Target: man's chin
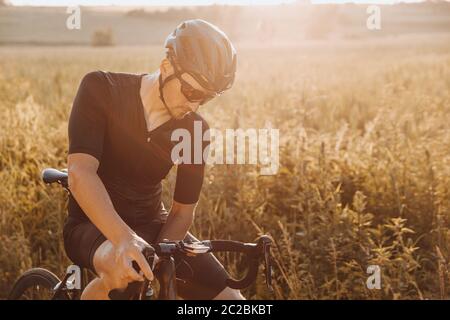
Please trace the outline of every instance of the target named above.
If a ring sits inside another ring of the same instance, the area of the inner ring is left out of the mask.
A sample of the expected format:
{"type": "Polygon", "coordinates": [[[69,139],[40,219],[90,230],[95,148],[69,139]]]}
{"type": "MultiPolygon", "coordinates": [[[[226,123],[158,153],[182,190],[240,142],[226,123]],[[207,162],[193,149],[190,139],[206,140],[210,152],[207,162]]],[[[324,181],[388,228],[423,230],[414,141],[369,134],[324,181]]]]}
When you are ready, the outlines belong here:
{"type": "Polygon", "coordinates": [[[178,114],[180,115],[176,115],[173,117],[177,120],[180,120],[184,118],[186,115],[187,114],[178,114]]]}
{"type": "Polygon", "coordinates": [[[175,119],[179,120],[184,118],[189,112],[184,112],[177,114],[173,117],[175,117],[175,119]]]}

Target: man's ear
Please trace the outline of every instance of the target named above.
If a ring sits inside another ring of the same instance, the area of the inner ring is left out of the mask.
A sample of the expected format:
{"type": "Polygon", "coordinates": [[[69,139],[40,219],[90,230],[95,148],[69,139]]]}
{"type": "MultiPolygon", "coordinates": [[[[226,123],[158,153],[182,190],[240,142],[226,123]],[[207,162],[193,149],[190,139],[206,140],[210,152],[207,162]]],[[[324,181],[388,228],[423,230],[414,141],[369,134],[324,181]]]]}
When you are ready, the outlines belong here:
{"type": "Polygon", "coordinates": [[[167,58],[164,58],[161,62],[160,67],[160,71],[163,76],[171,75],[174,71],[172,66],[170,62],[167,58]]]}

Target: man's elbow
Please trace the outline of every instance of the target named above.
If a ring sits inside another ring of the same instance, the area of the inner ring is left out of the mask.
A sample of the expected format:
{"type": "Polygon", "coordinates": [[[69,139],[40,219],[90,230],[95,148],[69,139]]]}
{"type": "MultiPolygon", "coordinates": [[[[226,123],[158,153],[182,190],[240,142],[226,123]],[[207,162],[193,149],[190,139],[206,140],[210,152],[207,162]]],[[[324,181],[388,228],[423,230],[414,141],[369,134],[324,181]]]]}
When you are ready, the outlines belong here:
{"type": "Polygon", "coordinates": [[[68,182],[69,188],[73,194],[80,188],[80,184],[85,180],[91,176],[97,175],[97,171],[99,164],[98,160],[91,156],[86,154],[80,153],[76,153],[74,154],[70,154],[68,158],[68,182]]]}
{"type": "Polygon", "coordinates": [[[79,182],[81,179],[80,175],[81,175],[79,170],[76,168],[77,167],[73,165],[68,167],[68,186],[72,193],[75,193],[78,187],[79,183],[79,182]]]}
{"type": "Polygon", "coordinates": [[[90,170],[73,164],[68,167],[68,186],[72,193],[76,193],[80,188],[81,183],[82,185],[82,181],[84,181],[91,175],[93,175],[97,173],[90,170]]]}

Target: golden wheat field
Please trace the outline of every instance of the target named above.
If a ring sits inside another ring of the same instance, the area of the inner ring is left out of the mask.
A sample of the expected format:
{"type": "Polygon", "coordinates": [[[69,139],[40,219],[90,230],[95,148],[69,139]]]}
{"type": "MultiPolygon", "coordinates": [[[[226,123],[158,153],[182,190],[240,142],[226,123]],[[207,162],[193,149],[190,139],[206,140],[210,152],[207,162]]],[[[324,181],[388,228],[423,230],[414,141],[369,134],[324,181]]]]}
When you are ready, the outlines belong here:
{"type": "MultiPolygon", "coordinates": [[[[267,121],[280,130],[280,167],[277,175],[261,176],[256,165],[217,165],[208,167],[192,232],[203,240],[219,238],[252,241],[263,232],[274,237],[274,295],[268,295],[262,278],[243,293],[249,299],[450,299],[450,127],[450,40],[445,36],[422,37],[406,36],[402,39],[316,43],[275,47],[238,46],[239,61],[237,79],[232,90],[202,108],[200,112],[214,128],[262,128],[267,121]],[[369,290],[366,286],[368,265],[380,265],[382,278],[381,290],[369,290]]],[[[47,167],[66,168],[67,144],[67,119],[79,82],[85,73],[97,69],[128,72],[148,72],[155,69],[163,55],[162,47],[6,47],[0,47],[0,296],[4,298],[19,275],[30,267],[46,267],[60,276],[70,262],[65,255],[62,240],[62,228],[66,213],[66,194],[59,186],[46,186],[40,179],[40,171],[47,167]]],[[[236,255],[219,257],[233,276],[243,274],[243,261],[236,255]]],[[[164,201],[170,205],[174,171],[164,183],[164,201]]]]}

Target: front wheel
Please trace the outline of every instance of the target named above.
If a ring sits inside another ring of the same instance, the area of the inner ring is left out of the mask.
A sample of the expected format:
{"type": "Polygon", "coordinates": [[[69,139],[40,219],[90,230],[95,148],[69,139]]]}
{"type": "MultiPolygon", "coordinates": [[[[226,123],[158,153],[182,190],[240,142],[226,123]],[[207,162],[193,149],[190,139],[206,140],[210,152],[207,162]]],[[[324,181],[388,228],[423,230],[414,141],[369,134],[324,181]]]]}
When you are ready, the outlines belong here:
{"type": "Polygon", "coordinates": [[[8,297],[8,300],[50,300],[54,298],[54,289],[60,281],[58,277],[54,274],[46,269],[40,268],[34,268],[27,271],[19,277],[11,291],[8,297]]]}

